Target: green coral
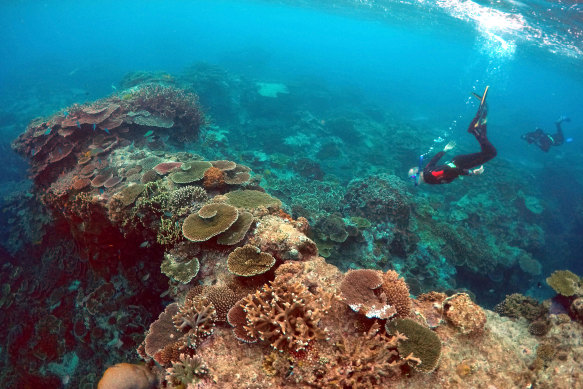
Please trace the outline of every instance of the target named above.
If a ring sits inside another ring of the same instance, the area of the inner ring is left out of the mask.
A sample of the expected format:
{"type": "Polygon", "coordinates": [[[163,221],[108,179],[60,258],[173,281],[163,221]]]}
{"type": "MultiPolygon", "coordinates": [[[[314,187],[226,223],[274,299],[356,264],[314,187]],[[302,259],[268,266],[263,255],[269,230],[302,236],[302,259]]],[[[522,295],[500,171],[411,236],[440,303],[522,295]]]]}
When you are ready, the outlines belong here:
{"type": "Polygon", "coordinates": [[[160,228],[158,229],[157,240],[158,243],[164,245],[171,245],[176,243],[180,240],[182,235],[180,227],[176,225],[176,222],[170,219],[160,218],[160,228]]]}
{"type": "Polygon", "coordinates": [[[206,170],[213,166],[209,161],[191,161],[182,165],[182,171],[178,171],[173,173],[169,176],[171,181],[178,184],[186,184],[194,182],[202,179],[206,170]]]}
{"type": "Polygon", "coordinates": [[[581,279],[575,274],[567,270],[560,270],[552,273],[546,280],[547,284],[553,288],[558,294],[569,297],[574,295],[580,293],[581,289],[581,279]]]}
{"type": "Polygon", "coordinates": [[[181,354],[180,356],[180,360],[176,362],[172,362],[172,367],[167,370],[166,380],[170,382],[174,385],[173,387],[193,387],[192,384],[196,384],[205,376],[209,374],[209,370],[199,356],[192,356],[181,354]]]}
{"type": "Polygon", "coordinates": [[[226,196],[228,198],[227,203],[238,208],[249,208],[247,209],[257,208],[262,206],[267,207],[273,206],[280,207],[281,205],[281,201],[275,198],[264,192],[259,191],[255,190],[238,190],[227,193],[226,196]]]}
{"type": "Polygon", "coordinates": [[[244,211],[239,212],[238,218],[232,226],[226,231],[220,234],[217,238],[217,243],[224,245],[233,245],[238,243],[242,241],[250,227],[253,222],[253,217],[251,213],[244,211]]]}
{"type": "Polygon", "coordinates": [[[198,274],[200,267],[199,260],[195,257],[187,261],[179,261],[172,255],[166,252],[165,258],[161,265],[161,271],[172,280],[185,284],[191,281],[198,274]]]}
{"type": "Polygon", "coordinates": [[[533,298],[525,296],[521,294],[515,293],[516,294],[507,295],[504,301],[496,305],[494,309],[499,315],[517,319],[523,317],[531,322],[545,315],[549,311],[543,305],[533,298]]]}
{"type": "Polygon", "coordinates": [[[416,370],[426,373],[432,372],[438,365],[441,354],[441,341],[435,332],[410,319],[396,319],[386,323],[386,329],[389,334],[394,335],[397,331],[408,338],[399,342],[398,349],[400,356],[405,358],[412,354],[414,357],[419,359],[421,363],[415,366],[416,370]]]}

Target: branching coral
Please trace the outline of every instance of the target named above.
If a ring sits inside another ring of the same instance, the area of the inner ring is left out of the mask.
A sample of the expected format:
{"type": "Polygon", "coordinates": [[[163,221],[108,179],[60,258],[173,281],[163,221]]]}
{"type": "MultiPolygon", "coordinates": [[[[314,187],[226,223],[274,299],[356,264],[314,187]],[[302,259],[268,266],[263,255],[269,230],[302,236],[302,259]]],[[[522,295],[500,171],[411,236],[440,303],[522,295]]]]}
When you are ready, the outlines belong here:
{"type": "Polygon", "coordinates": [[[201,359],[196,356],[191,356],[181,353],[179,361],[173,362],[171,368],[167,369],[166,380],[174,385],[178,387],[192,387],[189,385],[198,383],[203,378],[209,374],[209,370],[201,359]]]}
{"type": "Polygon", "coordinates": [[[195,349],[203,337],[210,335],[214,330],[216,316],[216,312],[213,304],[205,297],[186,300],[179,310],[172,318],[175,327],[185,335],[184,339],[187,347],[195,349]]]}
{"type": "Polygon", "coordinates": [[[355,388],[362,389],[371,389],[380,387],[384,383],[399,376],[401,366],[409,360],[413,362],[417,360],[411,356],[407,356],[403,359],[400,358],[397,349],[398,344],[407,338],[399,334],[391,337],[379,334],[380,326],[376,321],[368,332],[355,338],[346,338],[337,344],[337,350],[327,368],[326,374],[323,379],[324,387],[328,388],[349,389],[355,388]]]}
{"type": "Polygon", "coordinates": [[[332,295],[320,291],[317,295],[311,294],[304,285],[298,282],[294,283],[276,280],[267,285],[267,283],[261,290],[249,295],[243,299],[247,323],[244,327],[251,338],[260,339],[270,343],[275,349],[292,351],[296,352],[305,349],[311,341],[326,338],[326,331],[319,327],[320,318],[330,310],[332,295]]]}

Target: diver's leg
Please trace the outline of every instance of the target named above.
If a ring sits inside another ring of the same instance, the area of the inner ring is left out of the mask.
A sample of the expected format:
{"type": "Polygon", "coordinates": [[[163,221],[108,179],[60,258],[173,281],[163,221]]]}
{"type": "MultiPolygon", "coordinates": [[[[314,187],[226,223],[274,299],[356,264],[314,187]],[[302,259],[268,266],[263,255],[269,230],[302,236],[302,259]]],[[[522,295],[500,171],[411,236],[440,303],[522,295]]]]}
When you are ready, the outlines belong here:
{"type": "Polygon", "coordinates": [[[469,169],[473,168],[478,167],[491,160],[497,155],[497,151],[491,143],[486,137],[482,137],[482,139],[478,139],[480,143],[481,148],[481,152],[462,155],[455,156],[452,160],[456,167],[464,169],[469,169]]]}

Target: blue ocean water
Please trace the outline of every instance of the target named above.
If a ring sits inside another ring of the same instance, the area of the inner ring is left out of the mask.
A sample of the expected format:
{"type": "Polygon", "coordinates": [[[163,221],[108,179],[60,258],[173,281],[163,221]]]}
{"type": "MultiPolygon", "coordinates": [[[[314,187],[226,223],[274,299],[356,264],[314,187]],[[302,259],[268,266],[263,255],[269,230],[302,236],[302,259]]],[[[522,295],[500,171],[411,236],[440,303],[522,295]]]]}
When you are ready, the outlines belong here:
{"type": "MultiPolygon", "coordinates": [[[[471,92],[479,94],[489,85],[488,137],[499,151],[495,160],[486,164],[484,177],[469,177],[450,185],[409,187],[414,200],[449,206],[440,220],[454,220],[453,211],[470,213],[471,207],[481,207],[478,219],[464,224],[470,236],[489,214],[489,226],[508,209],[516,207],[516,200],[492,200],[492,191],[520,192],[519,198],[533,198],[544,207],[543,215],[523,213],[520,220],[543,231],[544,245],[521,243],[519,237],[536,242],[537,230],[505,232],[490,228],[490,234],[503,240],[512,235],[511,247],[525,248],[543,269],[534,276],[516,275],[518,264],[483,277],[493,283],[484,288],[475,272],[444,274],[457,279],[457,286],[471,290],[474,282],[479,302],[491,307],[508,293],[519,291],[541,299],[553,294],[543,281],[553,270],[566,269],[582,275],[583,189],[581,158],[583,153],[583,5],[576,1],[517,1],[425,0],[259,1],[194,0],[190,1],[19,1],[0,4],[0,187],[0,203],[4,207],[16,193],[29,191],[28,163],[11,150],[10,144],[35,117],[50,115],[73,104],[93,101],[122,91],[122,78],[133,71],[164,72],[178,78],[201,62],[228,75],[228,85],[244,80],[288,85],[289,112],[284,105],[257,105],[242,115],[215,103],[213,91],[198,91],[203,106],[212,116],[213,125],[225,128],[232,149],[210,157],[238,159],[266,177],[275,164],[261,164],[265,160],[306,158],[320,167],[305,177],[318,181],[327,175],[342,185],[373,174],[390,173],[406,181],[408,168],[417,164],[419,154],[430,156],[450,141],[457,142],[456,153],[476,152],[478,145],[466,129],[479,104],[471,92]],[[309,150],[322,134],[294,130],[292,115],[306,111],[323,124],[330,115],[360,123],[352,130],[328,135],[342,139],[328,142],[344,148],[331,160],[309,150]],[[552,133],[561,114],[571,119],[561,125],[568,141],[546,153],[523,141],[520,135],[539,128],[552,133]],[[481,193],[491,196],[492,205],[466,199],[481,193]],[[292,142],[297,134],[307,139],[301,149],[292,142]],[[375,124],[363,125],[365,115],[375,124]],[[279,116],[282,128],[275,128],[279,116]]],[[[345,268],[363,266],[341,257],[336,264],[345,268]]],[[[1,231],[2,246],[8,249],[11,230],[1,231]]],[[[275,181],[265,180],[266,189],[277,192],[275,181]]],[[[289,211],[297,194],[287,191],[289,211]]],[[[397,259],[393,267],[405,266],[397,259]]]]}

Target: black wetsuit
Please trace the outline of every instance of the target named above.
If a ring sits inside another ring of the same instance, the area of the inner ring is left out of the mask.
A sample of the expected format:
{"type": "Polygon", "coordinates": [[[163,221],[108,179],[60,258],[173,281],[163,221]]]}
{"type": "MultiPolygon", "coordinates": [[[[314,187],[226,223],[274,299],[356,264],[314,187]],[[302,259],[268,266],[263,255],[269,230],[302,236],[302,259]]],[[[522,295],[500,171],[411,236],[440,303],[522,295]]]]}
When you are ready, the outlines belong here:
{"type": "Polygon", "coordinates": [[[455,156],[450,163],[442,165],[436,165],[445,153],[444,151],[438,153],[434,156],[423,170],[423,181],[429,184],[443,184],[452,182],[456,178],[461,175],[470,175],[470,169],[480,166],[492,159],[497,155],[497,151],[487,138],[486,124],[482,124],[475,126],[480,117],[476,116],[472,121],[468,129],[469,132],[474,134],[480,145],[482,151],[475,153],[455,156]]]}
{"type": "Polygon", "coordinates": [[[561,127],[560,122],[556,122],[557,132],[553,135],[545,133],[542,129],[538,128],[534,131],[522,135],[521,138],[525,140],[530,144],[535,143],[543,152],[548,152],[551,146],[559,146],[563,144],[565,140],[561,127]]]}

